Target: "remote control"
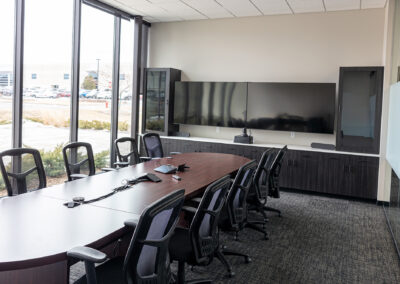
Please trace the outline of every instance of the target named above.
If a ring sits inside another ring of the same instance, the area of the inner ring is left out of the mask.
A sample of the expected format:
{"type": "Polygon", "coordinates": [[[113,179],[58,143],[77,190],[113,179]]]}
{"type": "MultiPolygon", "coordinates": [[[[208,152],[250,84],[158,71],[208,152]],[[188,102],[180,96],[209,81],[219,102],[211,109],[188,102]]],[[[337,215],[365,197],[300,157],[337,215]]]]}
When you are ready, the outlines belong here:
{"type": "Polygon", "coordinates": [[[172,179],[173,178],[176,180],[180,181],[181,179],[181,177],[176,175],[172,175],[172,179]]]}

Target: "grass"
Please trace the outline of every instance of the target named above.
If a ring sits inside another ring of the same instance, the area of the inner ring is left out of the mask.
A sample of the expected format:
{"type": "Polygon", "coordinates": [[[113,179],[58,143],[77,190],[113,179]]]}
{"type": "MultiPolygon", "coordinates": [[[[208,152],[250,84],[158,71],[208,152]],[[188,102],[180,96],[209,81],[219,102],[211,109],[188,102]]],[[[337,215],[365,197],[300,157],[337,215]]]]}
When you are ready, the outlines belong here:
{"type": "MultiPolygon", "coordinates": [[[[89,120],[79,120],[79,128],[82,129],[106,130],[110,130],[111,128],[111,124],[110,122],[95,120],[87,121],[89,120]]],[[[57,123],[51,120],[47,120],[39,117],[25,117],[25,119],[33,122],[40,123],[44,125],[49,125],[57,127],[68,127],[70,123],[70,121],[69,120],[65,121],[62,123],[57,123]]],[[[118,130],[121,131],[128,131],[129,127],[128,123],[123,121],[118,123],[118,130]]],[[[1,126],[1,122],[0,120],[0,124],[1,126]]]]}
{"type": "Polygon", "coordinates": [[[11,121],[9,120],[0,120],[0,125],[4,125],[11,124],[11,121]]]}

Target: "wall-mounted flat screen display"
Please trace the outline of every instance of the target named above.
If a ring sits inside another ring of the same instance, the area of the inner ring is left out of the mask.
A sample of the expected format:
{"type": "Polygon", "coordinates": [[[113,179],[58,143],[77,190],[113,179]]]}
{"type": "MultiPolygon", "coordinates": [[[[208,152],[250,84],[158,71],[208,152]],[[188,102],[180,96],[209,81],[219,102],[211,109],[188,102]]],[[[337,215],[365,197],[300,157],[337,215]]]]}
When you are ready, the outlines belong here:
{"type": "Polygon", "coordinates": [[[334,130],[335,110],[335,91],[336,87],[334,83],[248,83],[247,122],[247,127],[254,129],[273,130],[298,132],[327,133],[332,134],[334,130]]]}
{"type": "Polygon", "coordinates": [[[174,112],[174,123],[180,124],[199,125],[217,126],[226,127],[245,127],[245,122],[247,91],[247,83],[223,82],[175,82],[174,112]]]}

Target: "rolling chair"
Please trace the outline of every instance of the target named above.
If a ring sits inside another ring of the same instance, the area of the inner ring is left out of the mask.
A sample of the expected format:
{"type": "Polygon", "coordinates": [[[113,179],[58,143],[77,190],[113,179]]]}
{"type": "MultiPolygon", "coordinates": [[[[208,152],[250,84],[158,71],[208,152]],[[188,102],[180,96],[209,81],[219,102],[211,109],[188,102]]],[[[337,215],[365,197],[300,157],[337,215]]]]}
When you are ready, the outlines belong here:
{"type": "Polygon", "coordinates": [[[268,193],[268,184],[270,172],[271,167],[277,156],[277,149],[271,149],[264,151],[258,164],[257,168],[253,177],[253,182],[248,194],[247,201],[249,210],[255,210],[260,213],[261,213],[264,219],[264,223],[268,221],[264,206],[266,205],[268,193]]]}
{"type": "MultiPolygon", "coordinates": [[[[287,146],[285,146],[281,149],[280,149],[273,164],[272,165],[270,171],[268,186],[269,186],[268,192],[268,196],[274,198],[280,198],[280,193],[279,180],[283,159],[287,151],[287,146]]],[[[281,215],[281,211],[277,209],[265,205],[264,208],[265,210],[275,212],[279,214],[280,217],[281,215]]]]}
{"type": "MultiPolygon", "coordinates": [[[[156,133],[147,133],[142,136],[142,140],[146,151],[146,155],[150,158],[162,158],[164,157],[164,153],[161,140],[159,135],[156,133]]],[[[182,154],[179,152],[170,152],[171,155],[182,154]]]]}
{"type": "Polygon", "coordinates": [[[72,258],[84,261],[85,265],[86,275],[77,280],[74,284],[119,283],[168,284],[171,280],[170,262],[168,246],[171,237],[177,224],[184,200],[184,189],[173,192],[150,205],[143,211],[137,225],[134,220],[125,221],[125,225],[134,228],[134,232],[125,258],[121,257],[115,258],[104,262],[107,257],[104,253],[88,247],[76,247],[68,251],[67,255],[72,258]],[[96,263],[104,263],[99,265],[95,266],[96,263]]]}
{"type": "Polygon", "coordinates": [[[181,284],[186,283],[212,283],[212,280],[194,280],[185,282],[185,263],[193,266],[200,265],[204,266],[210,264],[215,256],[224,264],[225,259],[220,251],[218,227],[219,216],[226,199],[226,194],[229,189],[231,181],[229,176],[225,176],[207,187],[200,203],[197,209],[193,207],[183,207],[183,212],[193,216],[189,228],[177,227],[173,236],[170,242],[170,251],[171,259],[178,261],[178,268],[177,283],[181,284]]]}
{"type": "Polygon", "coordinates": [[[7,190],[8,196],[11,196],[25,193],[32,190],[37,190],[46,187],[46,177],[44,168],[40,153],[37,149],[23,148],[17,148],[4,151],[0,153],[0,167],[4,182],[6,186],[7,190]],[[11,158],[15,155],[21,159],[22,167],[21,171],[17,173],[12,172],[12,168],[10,172],[7,165],[7,168],[3,159],[7,157],[11,158]],[[38,185],[33,187],[32,189],[27,189],[31,185],[30,179],[27,179],[29,175],[36,172],[38,180],[38,185]],[[29,169],[25,169],[26,165],[30,166],[33,161],[33,165],[29,169]],[[28,156],[24,156],[23,160],[22,155],[30,155],[28,156]],[[23,162],[27,162],[25,166],[23,162]],[[24,157],[29,157],[28,160],[24,157]]]}
{"type": "Polygon", "coordinates": [[[146,161],[151,160],[151,158],[145,157],[140,157],[138,152],[138,148],[135,139],[131,137],[123,137],[119,138],[114,141],[114,145],[116,152],[118,160],[118,161],[114,163],[114,166],[116,166],[120,168],[125,167],[136,164],[146,161]],[[127,148],[130,150],[123,150],[127,148]]]}
{"type": "MultiPolygon", "coordinates": [[[[67,174],[68,181],[84,178],[88,176],[96,175],[96,170],[94,157],[92,147],[90,143],[82,142],[71,142],[65,146],[62,150],[64,162],[67,174]],[[80,156],[82,159],[76,163],[72,163],[68,158],[68,152],[72,151],[77,151],[78,160],[80,156]],[[80,154],[78,151],[83,148],[84,150],[84,154],[80,154]],[[80,173],[86,169],[87,174],[80,173]],[[87,169],[84,168],[87,167],[87,169]]],[[[102,171],[104,172],[116,170],[111,168],[103,168],[102,171]]]]}
{"type": "MultiPolygon", "coordinates": [[[[222,230],[229,231],[233,231],[235,234],[234,240],[238,240],[239,233],[246,227],[257,231],[263,233],[265,239],[268,239],[268,235],[265,229],[265,221],[252,221],[248,219],[247,200],[248,193],[253,183],[253,177],[257,168],[257,164],[254,160],[247,163],[240,168],[234,179],[228,194],[226,203],[223,209],[220,217],[219,226],[222,230]],[[262,224],[262,227],[257,226],[262,224]]],[[[245,256],[247,262],[248,255],[234,253],[233,255],[245,256]]],[[[223,251],[224,254],[229,254],[231,253],[226,253],[223,251]]]]}

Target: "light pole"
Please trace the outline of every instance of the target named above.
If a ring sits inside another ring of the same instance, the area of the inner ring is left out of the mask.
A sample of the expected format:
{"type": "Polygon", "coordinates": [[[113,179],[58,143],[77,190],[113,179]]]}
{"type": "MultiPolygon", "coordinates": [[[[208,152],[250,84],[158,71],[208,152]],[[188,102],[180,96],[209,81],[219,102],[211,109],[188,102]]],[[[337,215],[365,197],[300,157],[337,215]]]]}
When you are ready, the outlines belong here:
{"type": "Polygon", "coordinates": [[[97,80],[96,78],[97,91],[99,91],[99,65],[100,59],[96,59],[97,61],[97,80]]]}

